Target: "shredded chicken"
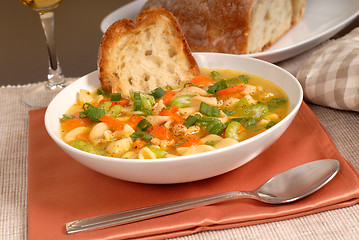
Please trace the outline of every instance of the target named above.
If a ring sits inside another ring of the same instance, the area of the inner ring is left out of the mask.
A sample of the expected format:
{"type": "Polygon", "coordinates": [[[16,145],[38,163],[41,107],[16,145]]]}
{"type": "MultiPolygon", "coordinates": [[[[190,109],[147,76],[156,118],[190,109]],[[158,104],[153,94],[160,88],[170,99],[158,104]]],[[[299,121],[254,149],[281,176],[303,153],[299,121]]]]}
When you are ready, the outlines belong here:
{"type": "Polygon", "coordinates": [[[175,136],[187,136],[195,134],[200,132],[200,127],[198,126],[192,126],[188,128],[185,126],[180,124],[176,124],[178,125],[175,125],[171,128],[172,132],[175,136]]]}

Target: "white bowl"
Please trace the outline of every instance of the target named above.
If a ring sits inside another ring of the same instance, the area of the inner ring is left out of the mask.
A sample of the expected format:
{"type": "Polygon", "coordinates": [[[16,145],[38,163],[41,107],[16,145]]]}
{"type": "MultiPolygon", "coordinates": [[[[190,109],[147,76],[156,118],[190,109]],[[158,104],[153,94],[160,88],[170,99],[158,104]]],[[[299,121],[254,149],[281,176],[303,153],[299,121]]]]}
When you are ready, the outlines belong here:
{"type": "Polygon", "coordinates": [[[91,73],[79,79],[64,89],[52,100],[47,109],[45,116],[45,125],[49,134],[56,143],[68,154],[77,161],[90,168],[105,175],[124,180],[141,183],[162,184],[167,184],[187,182],[199,180],[219,175],[240,167],[254,158],[261,153],[276,141],[288,127],[296,115],[302,102],[303,94],[302,88],[296,78],[286,71],[270,63],[247,57],[236,55],[213,53],[193,53],[200,67],[229,69],[240,70],[263,77],[273,82],[283,89],[288,95],[290,103],[290,113],[281,121],[270,129],[251,138],[234,145],[208,152],[192,155],[172,158],[154,159],[125,159],[101,156],[85,152],[72,147],[61,140],[59,130],[59,120],[68,109],[76,100],[76,93],[81,89],[92,89],[100,84],[98,78],[97,71],[91,73]]]}

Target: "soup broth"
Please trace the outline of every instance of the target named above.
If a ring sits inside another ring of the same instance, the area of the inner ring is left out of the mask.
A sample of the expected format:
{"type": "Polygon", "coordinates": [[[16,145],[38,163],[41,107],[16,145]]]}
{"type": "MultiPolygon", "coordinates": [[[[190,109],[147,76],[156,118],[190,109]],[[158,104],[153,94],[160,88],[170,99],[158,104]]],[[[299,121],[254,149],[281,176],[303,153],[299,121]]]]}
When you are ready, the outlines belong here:
{"type": "Polygon", "coordinates": [[[65,142],[78,149],[92,153],[111,157],[148,159],[181,156],[209,151],[232,145],[261,133],[275,125],[289,113],[289,101],[284,91],[270,81],[255,75],[239,71],[223,69],[201,69],[201,70],[202,75],[196,77],[189,82],[178,86],[165,86],[155,89],[149,93],[131,92],[126,96],[116,93],[106,93],[100,88],[89,91],[85,90],[80,90],[77,97],[77,102],[65,113],[60,121],[61,125],[62,138],[65,142]]]}

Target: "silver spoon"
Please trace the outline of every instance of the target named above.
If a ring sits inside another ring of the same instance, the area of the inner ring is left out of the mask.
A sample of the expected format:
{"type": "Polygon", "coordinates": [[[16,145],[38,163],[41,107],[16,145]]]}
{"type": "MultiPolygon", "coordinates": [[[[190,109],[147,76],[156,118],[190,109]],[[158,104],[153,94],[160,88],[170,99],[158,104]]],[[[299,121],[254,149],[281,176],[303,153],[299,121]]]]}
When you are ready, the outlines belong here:
{"type": "Polygon", "coordinates": [[[281,173],[273,177],[264,183],[255,190],[251,191],[236,191],[211,195],[202,197],[168,203],[132,210],[116,213],[73,221],[66,224],[67,233],[73,233],[88,230],[97,229],[126,224],[182,211],[230,200],[241,198],[252,198],[266,203],[275,204],[289,203],[305,197],[319,189],[331,180],[340,169],[340,164],[337,160],[331,159],[323,159],[304,164],[281,173]]]}

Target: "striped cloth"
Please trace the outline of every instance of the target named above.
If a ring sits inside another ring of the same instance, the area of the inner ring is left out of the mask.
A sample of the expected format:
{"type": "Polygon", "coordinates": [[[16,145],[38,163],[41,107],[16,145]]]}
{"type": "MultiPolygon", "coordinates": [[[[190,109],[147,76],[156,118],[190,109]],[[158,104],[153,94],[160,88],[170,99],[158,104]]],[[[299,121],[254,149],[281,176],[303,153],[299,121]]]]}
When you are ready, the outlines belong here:
{"type": "Polygon", "coordinates": [[[316,51],[312,54],[297,74],[297,78],[303,87],[305,99],[313,103],[338,109],[346,110],[359,111],[359,27],[358,27],[345,36],[336,40],[332,40],[316,51]]]}

